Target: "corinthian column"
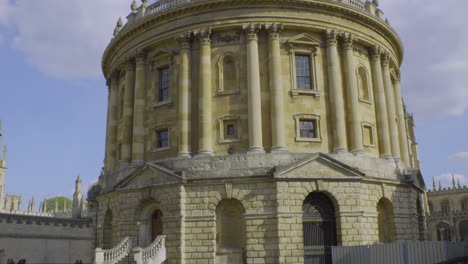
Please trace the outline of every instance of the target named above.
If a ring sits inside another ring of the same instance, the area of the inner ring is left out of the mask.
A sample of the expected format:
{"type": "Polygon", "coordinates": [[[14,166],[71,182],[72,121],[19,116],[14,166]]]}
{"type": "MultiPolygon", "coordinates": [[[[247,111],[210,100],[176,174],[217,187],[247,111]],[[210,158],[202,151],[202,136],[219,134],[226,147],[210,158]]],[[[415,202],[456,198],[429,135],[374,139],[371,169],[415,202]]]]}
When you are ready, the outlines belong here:
{"type": "Polygon", "coordinates": [[[190,77],[189,72],[190,44],[190,40],[188,34],[183,34],[178,38],[180,46],[180,67],[179,71],[180,75],[179,84],[179,130],[179,148],[178,157],[190,157],[189,138],[190,126],[190,122],[189,118],[190,114],[189,101],[189,89],[190,77]]]}
{"type": "Polygon", "coordinates": [[[123,124],[122,139],[122,147],[121,160],[126,163],[130,163],[132,159],[133,125],[134,98],[135,80],[135,66],[133,58],[129,58],[127,61],[125,85],[124,98],[123,124]]]}
{"type": "Polygon", "coordinates": [[[350,131],[351,139],[350,145],[352,153],[358,153],[363,152],[363,140],[361,128],[361,119],[359,109],[359,98],[358,91],[356,74],[355,69],[356,67],[354,59],[353,44],[353,38],[351,34],[345,36],[344,43],[345,70],[347,89],[347,107],[349,115],[348,122],[350,131]]]}
{"type": "Polygon", "coordinates": [[[247,37],[247,73],[248,95],[248,111],[249,133],[249,153],[264,153],[262,138],[262,128],[261,105],[260,77],[258,47],[258,32],[261,26],[257,24],[249,24],[243,26],[247,37]]]}
{"type": "Polygon", "coordinates": [[[287,151],[285,141],[284,104],[281,67],[280,40],[280,33],[283,28],[283,24],[274,24],[269,27],[269,66],[270,72],[269,76],[270,80],[271,98],[271,113],[272,135],[272,152],[282,152],[287,151]]]}
{"type": "Polygon", "coordinates": [[[400,143],[401,157],[403,161],[406,165],[411,165],[410,161],[408,145],[408,138],[406,128],[406,120],[401,93],[400,80],[400,73],[395,80],[394,88],[395,92],[395,101],[398,120],[399,141],[400,143]]]}
{"type": "Polygon", "coordinates": [[[133,135],[132,152],[132,162],[142,162],[144,159],[144,134],[145,130],[144,126],[145,106],[145,92],[146,62],[146,58],[145,54],[141,51],[139,51],[136,58],[136,70],[135,85],[134,108],[133,135]]]}
{"type": "Polygon", "coordinates": [[[328,76],[330,96],[329,95],[332,113],[333,152],[339,152],[346,151],[346,133],[345,118],[342,83],[339,65],[339,60],[337,46],[337,36],[334,30],[326,31],[326,42],[328,62],[328,76]]]}
{"type": "Polygon", "coordinates": [[[212,138],[212,132],[213,128],[212,121],[212,107],[211,66],[211,41],[210,37],[211,33],[211,29],[206,29],[199,32],[200,50],[200,65],[199,69],[200,75],[199,77],[200,81],[200,100],[199,104],[200,118],[200,122],[199,155],[213,155],[212,138]]]}
{"type": "Polygon", "coordinates": [[[376,46],[372,48],[372,56],[371,63],[373,80],[374,88],[375,104],[377,115],[377,121],[379,141],[381,156],[383,158],[391,158],[391,152],[389,132],[388,125],[388,119],[386,102],[385,97],[383,77],[381,63],[381,52],[380,47],[376,46]]]}
{"type": "Polygon", "coordinates": [[[108,110],[107,130],[106,149],[106,170],[111,170],[115,168],[116,164],[117,152],[116,154],[117,146],[117,139],[118,117],[118,98],[119,76],[119,72],[115,73],[112,73],[110,79],[108,110]]]}
{"type": "Polygon", "coordinates": [[[392,154],[393,157],[399,159],[400,157],[399,134],[396,120],[395,101],[394,91],[390,74],[389,63],[390,58],[387,52],[383,57],[383,74],[385,86],[385,90],[387,107],[389,129],[392,154]]]}

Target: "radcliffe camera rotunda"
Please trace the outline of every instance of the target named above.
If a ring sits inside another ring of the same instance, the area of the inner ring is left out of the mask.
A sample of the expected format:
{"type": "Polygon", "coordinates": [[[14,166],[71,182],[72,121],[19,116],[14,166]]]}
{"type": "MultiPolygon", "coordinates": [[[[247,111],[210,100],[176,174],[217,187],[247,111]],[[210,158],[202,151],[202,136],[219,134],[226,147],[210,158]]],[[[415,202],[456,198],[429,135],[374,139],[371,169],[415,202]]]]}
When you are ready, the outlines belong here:
{"type": "Polygon", "coordinates": [[[98,182],[88,192],[89,214],[96,223],[96,263],[114,258],[158,258],[168,264],[289,263],[331,263],[330,247],[334,245],[348,246],[427,239],[425,185],[420,172],[412,116],[406,112],[400,89],[400,67],[403,57],[403,44],[375,1],[343,0],[164,0],[153,2],[132,3],[126,24],[119,20],[112,39],[103,56],[102,63],[104,75],[108,81],[108,104],[105,166],[98,182]],[[165,246],[165,253],[158,252],[165,246]]]}

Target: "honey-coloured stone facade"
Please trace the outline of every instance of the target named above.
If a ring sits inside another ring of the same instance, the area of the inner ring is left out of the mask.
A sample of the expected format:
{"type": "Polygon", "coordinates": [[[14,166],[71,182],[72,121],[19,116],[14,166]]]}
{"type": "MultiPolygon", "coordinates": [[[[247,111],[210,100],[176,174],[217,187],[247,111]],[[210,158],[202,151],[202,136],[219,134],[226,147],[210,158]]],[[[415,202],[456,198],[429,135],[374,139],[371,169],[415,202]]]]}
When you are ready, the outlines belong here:
{"type": "Polygon", "coordinates": [[[113,247],[129,236],[134,246],[145,247],[153,241],[158,224],[162,222],[162,234],[166,235],[167,263],[302,263],[321,254],[327,258],[327,248],[314,247],[306,230],[317,217],[323,223],[331,244],[348,246],[407,240],[423,240],[427,238],[424,215],[427,209],[424,182],[419,170],[412,119],[406,112],[401,95],[399,67],[403,56],[402,43],[374,2],[319,0],[297,1],[174,1],[134,4],[126,26],[119,20],[114,37],[103,55],[103,71],[108,80],[109,94],[105,165],[98,183],[88,193],[91,215],[96,215],[97,247],[113,247]]]}

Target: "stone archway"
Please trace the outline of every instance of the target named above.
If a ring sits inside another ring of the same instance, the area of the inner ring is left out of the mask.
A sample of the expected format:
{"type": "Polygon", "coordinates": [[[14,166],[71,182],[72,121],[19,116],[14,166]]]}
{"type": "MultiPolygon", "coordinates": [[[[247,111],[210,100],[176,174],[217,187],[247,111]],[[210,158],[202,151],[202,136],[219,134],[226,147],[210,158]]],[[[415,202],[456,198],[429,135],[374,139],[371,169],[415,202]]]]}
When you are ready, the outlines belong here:
{"type": "Polygon", "coordinates": [[[245,208],[239,200],[233,199],[225,199],[220,202],[216,208],[216,243],[217,247],[216,254],[216,263],[221,264],[237,263],[236,264],[246,263],[245,258],[245,222],[244,218],[245,208]]]}
{"type": "Polygon", "coordinates": [[[440,241],[451,241],[451,229],[450,225],[444,222],[440,222],[442,223],[437,224],[436,228],[437,232],[437,240],[440,241]]]}
{"type": "Polygon", "coordinates": [[[111,249],[113,245],[113,216],[111,210],[107,210],[107,211],[104,218],[103,227],[103,241],[102,248],[105,249],[111,249]]]}
{"type": "Polygon", "coordinates": [[[163,234],[163,219],[162,221],[163,213],[159,203],[154,200],[151,199],[141,202],[137,209],[135,213],[135,222],[137,229],[137,246],[141,247],[145,247],[151,244],[158,236],[163,234]]]}
{"type": "Polygon", "coordinates": [[[332,200],[326,195],[320,192],[314,192],[309,194],[303,203],[303,226],[304,248],[304,260],[306,264],[331,264],[331,246],[337,245],[337,240],[335,210],[332,200]]]}
{"type": "Polygon", "coordinates": [[[377,205],[378,219],[379,243],[390,243],[396,241],[396,233],[395,218],[391,201],[386,198],[381,198],[377,205]]]}

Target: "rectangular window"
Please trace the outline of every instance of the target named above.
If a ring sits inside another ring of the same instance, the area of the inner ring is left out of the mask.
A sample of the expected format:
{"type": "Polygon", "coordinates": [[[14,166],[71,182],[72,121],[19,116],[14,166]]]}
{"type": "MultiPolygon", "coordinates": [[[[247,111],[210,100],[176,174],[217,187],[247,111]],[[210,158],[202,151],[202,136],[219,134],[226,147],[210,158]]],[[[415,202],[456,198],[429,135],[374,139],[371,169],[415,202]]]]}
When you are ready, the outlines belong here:
{"type": "Polygon", "coordinates": [[[232,138],[235,137],[235,125],[233,124],[228,124],[226,128],[226,134],[228,138],[232,138]]]}
{"type": "Polygon", "coordinates": [[[167,67],[159,70],[159,81],[158,100],[159,102],[166,101],[169,99],[169,68],[167,67]]]}
{"type": "Polygon", "coordinates": [[[156,148],[165,148],[169,147],[169,136],[168,129],[164,129],[162,130],[158,130],[156,133],[156,148]]]}
{"type": "Polygon", "coordinates": [[[297,89],[302,90],[310,90],[312,89],[311,82],[311,65],[310,56],[308,55],[295,55],[296,71],[297,89]]]}
{"type": "Polygon", "coordinates": [[[316,120],[300,120],[300,137],[303,138],[316,138],[316,120]]]}
{"type": "Polygon", "coordinates": [[[373,146],[375,144],[374,139],[373,130],[372,126],[368,125],[364,125],[363,127],[364,137],[364,145],[369,146],[373,146]]]}

